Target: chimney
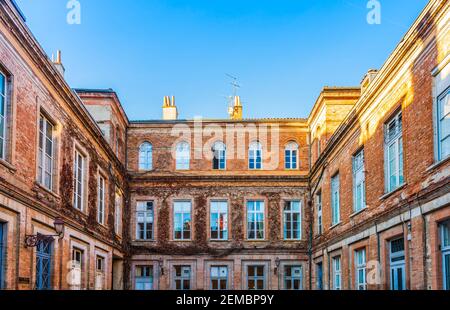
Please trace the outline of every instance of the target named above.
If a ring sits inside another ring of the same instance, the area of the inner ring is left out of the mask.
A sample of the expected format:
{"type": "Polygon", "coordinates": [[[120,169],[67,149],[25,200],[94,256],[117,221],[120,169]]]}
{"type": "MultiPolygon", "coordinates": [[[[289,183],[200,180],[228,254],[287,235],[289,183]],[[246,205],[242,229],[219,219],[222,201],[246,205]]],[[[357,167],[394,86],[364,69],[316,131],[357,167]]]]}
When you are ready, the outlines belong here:
{"type": "Polygon", "coordinates": [[[242,120],[243,112],[243,108],[241,104],[240,96],[235,96],[234,99],[234,106],[229,107],[229,114],[231,119],[234,120],[242,120]]]}
{"type": "Polygon", "coordinates": [[[361,83],[361,94],[363,94],[367,89],[372,82],[376,77],[378,73],[378,70],[374,69],[370,69],[366,74],[363,79],[361,83]]]}
{"type": "Polygon", "coordinates": [[[60,74],[64,77],[65,71],[65,69],[62,63],[61,56],[61,52],[62,51],[58,50],[56,60],[53,59],[53,54],[52,57],[52,61],[55,67],[60,74]]]}
{"type": "Polygon", "coordinates": [[[169,96],[165,96],[163,102],[163,120],[177,120],[178,118],[178,113],[177,108],[175,104],[175,98],[176,97],[172,96],[171,100],[169,96]]]}

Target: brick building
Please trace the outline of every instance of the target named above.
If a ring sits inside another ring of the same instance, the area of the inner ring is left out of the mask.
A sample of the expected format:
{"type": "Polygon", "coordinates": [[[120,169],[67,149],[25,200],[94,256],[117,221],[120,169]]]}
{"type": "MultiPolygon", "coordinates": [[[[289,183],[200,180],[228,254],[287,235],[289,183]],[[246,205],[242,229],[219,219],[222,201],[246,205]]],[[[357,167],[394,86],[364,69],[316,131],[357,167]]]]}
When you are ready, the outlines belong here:
{"type": "Polygon", "coordinates": [[[48,58],[27,27],[23,16],[12,1],[0,1],[0,143],[0,289],[408,289],[450,289],[450,158],[449,115],[450,103],[450,45],[449,6],[446,0],[431,0],[380,70],[370,70],[358,87],[324,87],[308,118],[276,119],[242,119],[243,109],[238,96],[229,111],[230,119],[180,120],[174,98],[164,97],[161,120],[129,121],[114,90],[71,89],[64,80],[64,67],[59,53],[54,61],[48,58]]]}

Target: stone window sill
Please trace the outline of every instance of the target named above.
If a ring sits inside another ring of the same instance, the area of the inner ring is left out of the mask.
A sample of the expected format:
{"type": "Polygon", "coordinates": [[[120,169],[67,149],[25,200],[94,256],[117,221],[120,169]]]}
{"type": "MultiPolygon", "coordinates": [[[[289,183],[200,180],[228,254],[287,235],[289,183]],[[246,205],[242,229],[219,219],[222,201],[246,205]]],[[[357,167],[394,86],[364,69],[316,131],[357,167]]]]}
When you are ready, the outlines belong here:
{"type": "Polygon", "coordinates": [[[333,230],[334,229],[342,224],[342,222],[338,222],[340,223],[337,223],[333,225],[329,228],[329,230],[333,230]]]}
{"type": "Polygon", "coordinates": [[[1,165],[10,170],[11,173],[15,173],[17,170],[17,168],[15,166],[3,159],[0,159],[0,165],[1,165]]]}
{"type": "Polygon", "coordinates": [[[356,217],[358,215],[365,212],[367,210],[367,206],[364,207],[364,208],[358,211],[353,213],[353,214],[350,215],[350,218],[356,217]]]}
{"type": "Polygon", "coordinates": [[[385,194],[378,199],[380,200],[384,200],[395,194],[404,189],[407,185],[407,183],[404,183],[404,184],[390,192],[385,194]]]}
{"type": "Polygon", "coordinates": [[[35,186],[41,190],[42,190],[51,195],[55,198],[59,200],[60,198],[60,196],[56,193],[54,191],[50,190],[44,186],[39,183],[40,182],[35,182],[35,186]]]}
{"type": "Polygon", "coordinates": [[[426,169],[426,172],[428,172],[435,169],[440,167],[448,163],[450,163],[450,156],[449,156],[446,158],[436,162],[430,166],[426,169]]]}

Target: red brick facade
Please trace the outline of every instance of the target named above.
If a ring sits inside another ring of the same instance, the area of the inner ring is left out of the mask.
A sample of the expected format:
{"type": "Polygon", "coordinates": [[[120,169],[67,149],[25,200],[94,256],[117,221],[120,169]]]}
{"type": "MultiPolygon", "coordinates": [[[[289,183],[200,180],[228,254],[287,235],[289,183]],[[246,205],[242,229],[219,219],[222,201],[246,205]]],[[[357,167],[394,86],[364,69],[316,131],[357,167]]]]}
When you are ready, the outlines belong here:
{"type": "MultiPolygon", "coordinates": [[[[447,249],[442,233],[450,218],[449,156],[440,156],[439,99],[447,93],[450,85],[450,48],[449,9],[444,0],[431,0],[404,38],[379,71],[370,71],[360,88],[324,87],[308,119],[208,120],[177,120],[129,121],[114,90],[70,89],[57,66],[49,60],[29,30],[12,2],[6,0],[0,4],[0,73],[5,79],[5,131],[0,162],[0,222],[1,242],[0,289],[173,289],[189,285],[189,289],[210,289],[219,277],[215,272],[220,267],[228,289],[247,289],[254,285],[266,289],[286,289],[292,286],[303,289],[448,289],[445,278],[450,268],[444,261],[447,249]],[[25,246],[27,235],[56,235],[54,224],[55,219],[63,219],[65,226],[64,235],[54,237],[49,248],[25,246]],[[212,204],[220,201],[228,210],[219,227],[226,227],[228,235],[220,241],[212,238],[212,204]],[[213,146],[220,141],[226,146],[226,158],[221,169],[213,169],[213,146]],[[251,169],[259,160],[251,161],[250,145],[261,144],[261,169],[251,169]],[[188,143],[189,150],[178,157],[178,161],[189,166],[177,169],[177,147],[178,142],[188,143]],[[42,151],[43,125],[51,129],[50,147],[42,151]],[[286,219],[294,213],[299,215],[295,223],[300,229],[292,239],[286,231],[295,231],[286,219]],[[142,164],[143,145],[151,145],[151,156],[146,169],[142,164]],[[364,151],[362,169],[355,169],[354,156],[364,151]],[[287,162],[285,150],[290,144],[296,150],[287,162]],[[357,186],[362,178],[364,193],[360,198],[357,186]],[[51,165],[41,160],[40,154],[49,155],[51,165]],[[146,222],[144,230],[138,229],[138,223],[146,222]],[[176,237],[179,228],[185,238],[176,237]],[[251,219],[260,219],[253,227],[251,219]]],[[[165,107],[171,109],[170,117],[177,117],[166,100],[165,107]]]]}

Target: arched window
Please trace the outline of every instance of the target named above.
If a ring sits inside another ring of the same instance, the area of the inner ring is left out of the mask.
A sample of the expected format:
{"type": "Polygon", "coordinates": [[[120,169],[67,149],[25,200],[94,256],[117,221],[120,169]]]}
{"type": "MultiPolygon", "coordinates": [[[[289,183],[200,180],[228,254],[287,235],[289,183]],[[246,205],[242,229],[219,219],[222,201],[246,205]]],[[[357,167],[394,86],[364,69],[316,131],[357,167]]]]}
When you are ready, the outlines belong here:
{"type": "Polygon", "coordinates": [[[299,148],[296,142],[291,142],[286,145],[285,150],[285,169],[290,169],[288,170],[297,169],[298,167],[298,150],[299,148]]]}
{"type": "Polygon", "coordinates": [[[148,170],[146,171],[152,170],[152,146],[149,142],[145,142],[140,146],[139,151],[139,170],[148,170]]]}
{"type": "Polygon", "coordinates": [[[190,158],[190,148],[189,143],[185,142],[181,142],[177,144],[176,149],[176,169],[179,170],[189,170],[190,158]]]}
{"type": "Polygon", "coordinates": [[[214,144],[212,149],[213,153],[213,169],[216,170],[225,170],[226,168],[226,147],[224,143],[220,141],[219,141],[214,144]]]}
{"type": "Polygon", "coordinates": [[[262,146],[260,142],[254,142],[250,144],[249,149],[249,169],[254,170],[258,170],[262,169],[262,146]]]}

